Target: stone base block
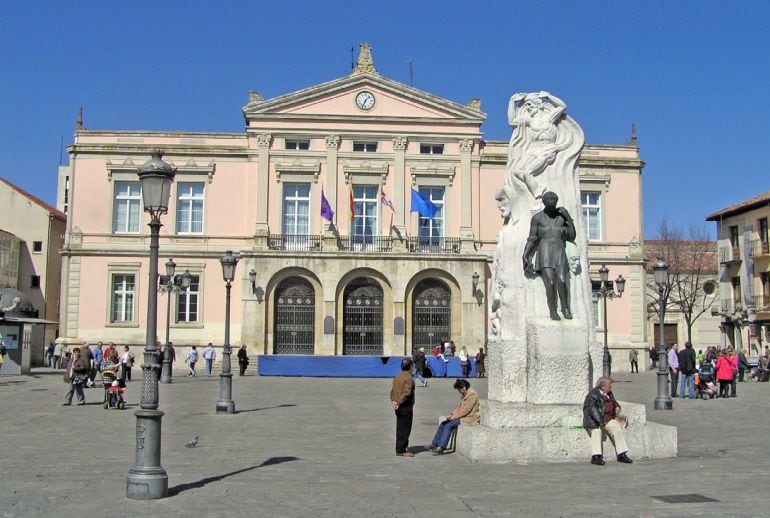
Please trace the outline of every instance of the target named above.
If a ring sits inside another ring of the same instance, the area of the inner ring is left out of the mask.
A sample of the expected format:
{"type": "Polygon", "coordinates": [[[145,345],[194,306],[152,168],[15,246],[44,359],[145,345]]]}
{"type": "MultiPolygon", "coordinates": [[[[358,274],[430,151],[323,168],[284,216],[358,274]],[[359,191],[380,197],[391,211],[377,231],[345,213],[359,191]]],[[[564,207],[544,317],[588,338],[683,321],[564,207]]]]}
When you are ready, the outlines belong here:
{"type": "MultiPolygon", "coordinates": [[[[482,424],[475,426],[462,426],[457,430],[457,452],[472,461],[503,463],[510,462],[525,464],[536,463],[588,461],[590,457],[590,446],[588,434],[582,427],[582,409],[574,405],[543,405],[509,404],[484,401],[482,405],[482,424]]],[[[622,402],[623,413],[629,418],[629,425],[624,432],[630,450],[629,454],[633,459],[675,457],[677,453],[677,431],[675,427],[646,422],[646,414],[644,405],[622,402]]],[[[604,445],[605,456],[609,461],[615,457],[615,450],[608,438],[604,445]]]]}

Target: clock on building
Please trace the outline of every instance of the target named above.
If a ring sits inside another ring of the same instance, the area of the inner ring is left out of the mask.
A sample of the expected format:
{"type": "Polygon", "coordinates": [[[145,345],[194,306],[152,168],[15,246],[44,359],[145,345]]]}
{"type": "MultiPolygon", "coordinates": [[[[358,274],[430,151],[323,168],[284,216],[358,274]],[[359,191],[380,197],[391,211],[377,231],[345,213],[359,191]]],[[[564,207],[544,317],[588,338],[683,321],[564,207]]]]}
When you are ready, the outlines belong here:
{"type": "Polygon", "coordinates": [[[355,101],[358,107],[363,110],[369,110],[373,108],[375,103],[375,97],[371,92],[367,91],[362,91],[356,95],[355,101]]]}

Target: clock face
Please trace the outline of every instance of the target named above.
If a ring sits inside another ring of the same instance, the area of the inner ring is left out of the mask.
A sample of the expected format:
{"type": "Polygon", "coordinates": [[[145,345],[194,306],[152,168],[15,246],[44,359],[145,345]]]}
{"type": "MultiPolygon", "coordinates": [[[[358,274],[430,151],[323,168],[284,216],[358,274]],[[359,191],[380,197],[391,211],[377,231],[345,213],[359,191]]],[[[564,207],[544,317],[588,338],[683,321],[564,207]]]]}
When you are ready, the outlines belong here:
{"type": "Polygon", "coordinates": [[[367,91],[362,91],[355,96],[356,104],[360,109],[365,110],[369,110],[374,107],[375,101],[375,97],[371,92],[367,91]]]}

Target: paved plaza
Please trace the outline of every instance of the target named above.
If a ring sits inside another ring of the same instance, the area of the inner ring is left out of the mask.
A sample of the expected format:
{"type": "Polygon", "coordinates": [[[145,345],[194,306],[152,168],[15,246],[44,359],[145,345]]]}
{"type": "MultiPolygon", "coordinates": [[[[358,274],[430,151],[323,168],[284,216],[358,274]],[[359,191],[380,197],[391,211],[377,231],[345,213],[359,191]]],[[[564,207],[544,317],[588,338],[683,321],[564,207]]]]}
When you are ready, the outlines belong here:
{"type": "MultiPolygon", "coordinates": [[[[170,497],[158,501],[131,501],[125,497],[126,476],[134,461],[135,416],[140,385],[135,381],[128,386],[126,411],[103,410],[101,388],[86,390],[87,406],[61,407],[66,389],[59,371],[36,369],[32,377],[0,376],[0,435],[2,439],[0,454],[0,516],[241,516],[679,516],[767,516],[770,491],[766,482],[770,466],[768,398],[770,383],[739,383],[738,398],[726,400],[675,400],[673,412],[652,411],[656,375],[649,373],[620,375],[614,391],[620,400],[647,403],[649,420],[679,427],[679,458],[656,460],[636,459],[633,465],[618,464],[611,453],[604,468],[583,463],[531,465],[469,463],[458,454],[436,456],[422,451],[411,459],[394,456],[395,419],[389,405],[390,379],[334,379],[234,377],[235,415],[215,415],[219,378],[176,376],[173,385],[161,385],[161,408],[164,412],[162,463],[169,476],[170,497]],[[716,499],[708,503],[667,503],[655,497],[694,494],[716,499]],[[197,448],[184,447],[195,434],[201,438],[197,448]]],[[[430,443],[438,416],[452,410],[458,401],[450,379],[432,379],[427,388],[418,388],[411,445],[430,443]]],[[[486,380],[470,380],[483,398],[487,391],[486,380]]]]}

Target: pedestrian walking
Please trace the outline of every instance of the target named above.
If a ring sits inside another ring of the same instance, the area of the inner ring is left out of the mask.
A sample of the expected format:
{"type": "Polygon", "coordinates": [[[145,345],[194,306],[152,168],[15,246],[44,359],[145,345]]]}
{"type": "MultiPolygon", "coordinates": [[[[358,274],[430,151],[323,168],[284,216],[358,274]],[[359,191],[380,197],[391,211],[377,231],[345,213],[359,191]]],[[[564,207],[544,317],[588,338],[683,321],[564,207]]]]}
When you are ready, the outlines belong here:
{"type": "Polygon", "coordinates": [[[694,377],[697,365],[695,352],[690,341],[686,341],[685,344],[685,348],[678,352],[678,357],[681,380],[680,391],[680,396],[683,400],[685,397],[685,388],[687,388],[690,399],[695,399],[695,392],[694,377]]]}
{"type": "Polygon", "coordinates": [[[54,341],[54,353],[53,357],[54,361],[54,368],[58,369],[62,368],[63,362],[63,339],[60,337],[54,341]]]}
{"type": "Polygon", "coordinates": [[[636,347],[632,347],[629,353],[630,371],[632,373],[638,373],[638,352],[636,347]]]}
{"type": "Polygon", "coordinates": [[[677,344],[673,343],[668,352],[668,366],[670,378],[670,397],[676,397],[679,368],[679,363],[677,351],[677,344]]]}
{"type": "Polygon", "coordinates": [[[726,398],[730,396],[730,387],[733,383],[734,375],[734,367],[732,362],[728,357],[728,352],[726,348],[718,358],[716,364],[716,378],[720,385],[719,390],[719,398],[726,398]]]}
{"type": "Polygon", "coordinates": [[[415,379],[421,383],[423,387],[426,387],[428,383],[425,377],[425,371],[427,367],[427,361],[425,353],[424,347],[421,347],[414,351],[413,359],[414,365],[413,375],[415,379]]]}
{"type": "Polygon", "coordinates": [[[73,395],[77,393],[78,405],[85,405],[85,400],[83,388],[87,381],[90,370],[90,366],[81,355],[81,349],[76,347],[72,352],[72,357],[65,371],[64,377],[64,381],[69,384],[69,388],[65,396],[65,401],[62,406],[69,406],[72,402],[73,395]]]}
{"type": "Polygon", "coordinates": [[[53,341],[48,345],[46,349],[45,356],[45,363],[49,368],[53,368],[54,364],[53,358],[54,354],[55,345],[53,341]]]}
{"type": "Polygon", "coordinates": [[[462,346],[458,355],[460,362],[462,376],[466,378],[469,377],[471,368],[468,352],[466,346],[462,346]]]}
{"type": "Polygon", "coordinates": [[[244,376],[249,364],[248,352],[244,343],[240,348],[237,354],[239,365],[240,372],[239,376],[244,376]]]}
{"type": "Polygon", "coordinates": [[[94,384],[91,378],[90,374],[93,369],[93,355],[90,348],[84,340],[80,353],[81,357],[85,363],[88,370],[88,374],[86,382],[86,387],[90,387],[94,384]]]}
{"type": "Polygon", "coordinates": [[[414,453],[408,451],[409,436],[411,432],[413,416],[413,407],[415,403],[415,384],[412,376],[413,360],[408,357],[402,359],[401,364],[401,372],[394,378],[390,394],[391,406],[395,413],[396,419],[396,442],[395,447],[397,456],[408,457],[414,457],[414,453]]]}
{"type": "Polygon", "coordinates": [[[744,382],[745,371],[749,369],[749,363],[747,358],[743,350],[744,349],[740,349],[738,353],[738,382],[744,382]]]}
{"type": "Polygon", "coordinates": [[[208,343],[206,347],[203,352],[203,357],[205,361],[205,365],[207,373],[207,376],[211,376],[212,372],[213,364],[216,358],[216,352],[214,348],[212,343],[208,343]]]}
{"type": "Polygon", "coordinates": [[[131,352],[130,348],[127,344],[124,348],[124,352],[121,359],[121,362],[123,370],[123,378],[127,381],[131,381],[131,376],[132,368],[135,362],[135,356],[133,352],[131,352]]]}
{"type": "Polygon", "coordinates": [[[196,346],[192,346],[191,350],[186,355],[185,361],[188,366],[188,377],[196,375],[195,366],[198,360],[198,352],[196,346]]]}
{"type": "Polygon", "coordinates": [[[485,361],[486,355],[483,348],[480,348],[476,356],[476,369],[478,378],[485,378],[485,361]]]}

